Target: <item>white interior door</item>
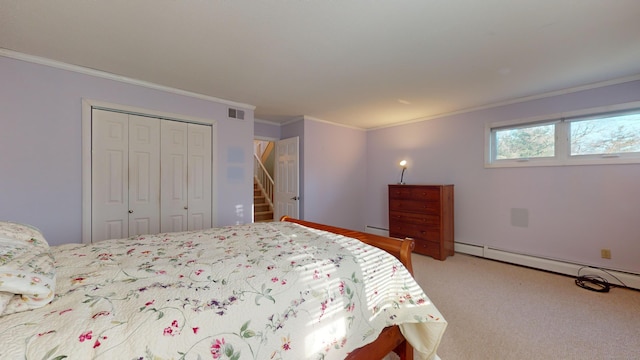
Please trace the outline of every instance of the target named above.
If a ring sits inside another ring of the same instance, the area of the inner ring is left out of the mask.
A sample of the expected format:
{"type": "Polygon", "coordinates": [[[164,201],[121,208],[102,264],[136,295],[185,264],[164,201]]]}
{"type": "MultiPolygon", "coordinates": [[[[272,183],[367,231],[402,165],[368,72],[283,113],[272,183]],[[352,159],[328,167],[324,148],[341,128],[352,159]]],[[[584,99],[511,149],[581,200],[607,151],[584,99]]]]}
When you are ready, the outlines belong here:
{"type": "Polygon", "coordinates": [[[92,198],[91,237],[92,241],[96,241],[115,238],[123,238],[128,236],[129,223],[128,214],[128,200],[129,195],[128,186],[128,153],[129,149],[128,140],[128,115],[120,113],[98,110],[93,110],[92,137],[92,176],[91,194],[92,198]]]}
{"type": "Polygon", "coordinates": [[[274,195],[275,221],[285,215],[296,218],[299,218],[299,204],[300,200],[299,187],[299,137],[294,137],[282,140],[276,142],[275,177],[275,191],[274,195]]]}
{"type": "Polygon", "coordinates": [[[128,236],[160,233],[160,227],[160,119],[133,115],[129,115],[129,223],[128,236]]]}
{"type": "Polygon", "coordinates": [[[161,232],[171,232],[184,231],[188,230],[188,199],[187,195],[188,167],[188,127],[186,123],[174,121],[161,121],[161,194],[160,198],[161,206],[161,232]]]}
{"type": "Polygon", "coordinates": [[[188,124],[188,230],[201,230],[211,227],[212,195],[212,165],[212,130],[211,126],[195,124],[188,124]]]}

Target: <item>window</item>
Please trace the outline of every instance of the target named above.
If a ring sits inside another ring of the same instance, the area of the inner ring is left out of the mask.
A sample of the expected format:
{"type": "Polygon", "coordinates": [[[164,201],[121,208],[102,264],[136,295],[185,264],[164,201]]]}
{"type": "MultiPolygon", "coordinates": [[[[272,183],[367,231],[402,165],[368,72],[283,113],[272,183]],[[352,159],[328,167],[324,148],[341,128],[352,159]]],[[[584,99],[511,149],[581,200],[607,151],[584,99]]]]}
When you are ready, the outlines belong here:
{"type": "Polygon", "coordinates": [[[505,123],[491,124],[486,126],[485,166],[490,167],[574,165],[601,164],[640,163],[640,102],[611,107],[591,109],[584,111],[560,114],[549,117],[520,120],[505,123]]]}
{"type": "Polygon", "coordinates": [[[578,118],[568,123],[570,131],[571,146],[570,151],[570,156],[591,155],[621,155],[627,153],[640,153],[640,109],[637,109],[632,112],[627,114],[614,114],[587,119],[582,119],[578,118]]]}
{"type": "Polygon", "coordinates": [[[555,124],[537,124],[499,129],[495,129],[496,159],[500,160],[505,159],[515,159],[546,158],[553,157],[555,153],[555,124]]]}

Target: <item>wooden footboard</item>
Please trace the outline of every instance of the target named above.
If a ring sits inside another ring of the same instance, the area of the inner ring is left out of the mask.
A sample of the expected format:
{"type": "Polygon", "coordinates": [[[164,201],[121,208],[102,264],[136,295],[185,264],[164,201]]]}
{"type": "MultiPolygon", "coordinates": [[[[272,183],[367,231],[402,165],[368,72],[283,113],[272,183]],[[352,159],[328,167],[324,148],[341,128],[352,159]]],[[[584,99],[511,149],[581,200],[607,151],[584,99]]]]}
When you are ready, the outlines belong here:
{"type": "MultiPolygon", "coordinates": [[[[412,239],[400,240],[362,232],[291,218],[287,216],[283,216],[279,221],[284,221],[296,223],[305,226],[338,234],[358,239],[370,245],[383,249],[398,258],[405,266],[412,275],[413,273],[411,254],[415,245],[412,239]]],[[[381,359],[385,357],[389,352],[394,351],[404,360],[413,360],[413,349],[409,343],[403,337],[398,326],[393,326],[384,329],[378,338],[373,342],[352,352],[347,358],[350,360],[365,360],[381,359]]]]}

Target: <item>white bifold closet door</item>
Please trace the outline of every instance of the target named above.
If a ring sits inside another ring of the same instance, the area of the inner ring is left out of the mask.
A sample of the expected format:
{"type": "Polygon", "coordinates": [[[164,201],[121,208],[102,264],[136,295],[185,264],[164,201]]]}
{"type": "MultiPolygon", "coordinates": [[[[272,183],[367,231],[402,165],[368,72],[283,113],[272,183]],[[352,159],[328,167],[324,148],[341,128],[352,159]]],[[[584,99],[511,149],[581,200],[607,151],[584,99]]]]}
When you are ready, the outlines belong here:
{"type": "Polygon", "coordinates": [[[171,121],[163,121],[161,125],[162,143],[161,157],[162,169],[161,181],[162,185],[161,198],[161,232],[167,232],[193,230],[199,230],[211,227],[211,130],[209,126],[171,121]]]}
{"type": "Polygon", "coordinates": [[[103,110],[92,109],[92,242],[106,239],[173,231],[197,230],[211,227],[211,126],[180,122],[103,110]]]}

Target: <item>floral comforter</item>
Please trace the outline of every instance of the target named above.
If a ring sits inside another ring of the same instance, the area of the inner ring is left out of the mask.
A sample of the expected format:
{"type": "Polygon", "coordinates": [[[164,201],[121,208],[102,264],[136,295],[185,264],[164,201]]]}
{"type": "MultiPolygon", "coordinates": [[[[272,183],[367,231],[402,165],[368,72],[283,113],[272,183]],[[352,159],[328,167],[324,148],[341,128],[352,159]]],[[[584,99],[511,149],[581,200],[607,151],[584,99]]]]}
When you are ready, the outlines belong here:
{"type": "Polygon", "coordinates": [[[104,241],[89,245],[69,244],[50,248],[56,263],[56,294],[52,302],[41,308],[0,317],[0,359],[336,359],[342,359],[351,351],[374,340],[387,325],[408,323],[400,328],[425,358],[433,357],[447,323],[408,272],[393,256],[354,239],[285,222],[274,222],[216,228],[203,231],[152,235],[104,241]]]}
{"type": "Polygon", "coordinates": [[[33,309],[44,306],[53,300],[55,288],[55,272],[54,261],[49,250],[48,244],[39,229],[23,224],[0,221],[0,316],[33,309]]]}

